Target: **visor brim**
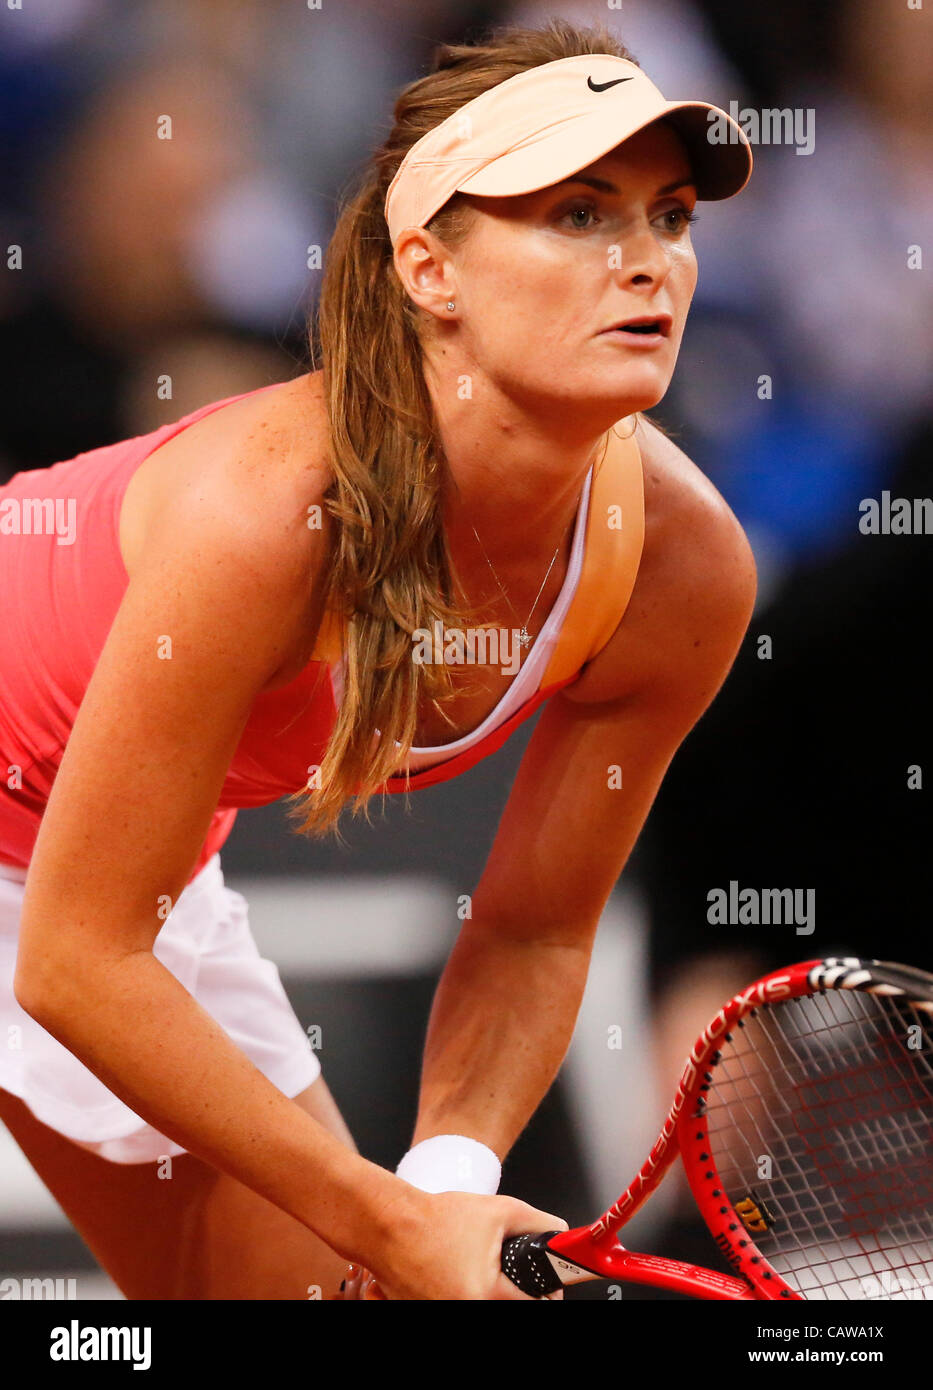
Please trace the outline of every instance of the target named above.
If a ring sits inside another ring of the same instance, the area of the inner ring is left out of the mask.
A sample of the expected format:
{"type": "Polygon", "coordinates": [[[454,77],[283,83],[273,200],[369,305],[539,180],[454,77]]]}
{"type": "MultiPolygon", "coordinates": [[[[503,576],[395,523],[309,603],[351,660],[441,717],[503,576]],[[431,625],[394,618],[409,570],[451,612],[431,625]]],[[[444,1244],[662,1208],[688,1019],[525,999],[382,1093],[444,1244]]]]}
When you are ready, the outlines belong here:
{"type": "Polygon", "coordinates": [[[668,121],[683,140],[694,176],[699,201],[719,201],[735,195],[747,184],[753,168],[752,149],[738,124],[718,107],[698,102],[667,102],[620,135],[617,122],[607,122],[605,114],[597,113],[541,131],[535,141],[508,152],[466,178],[455,191],[486,197],[516,196],[546,188],[589,166],[642,130],[662,119],[668,121]],[[728,143],[711,143],[709,136],[715,125],[726,132],[728,143]],[[712,122],[709,112],[722,119],[712,122]]]}

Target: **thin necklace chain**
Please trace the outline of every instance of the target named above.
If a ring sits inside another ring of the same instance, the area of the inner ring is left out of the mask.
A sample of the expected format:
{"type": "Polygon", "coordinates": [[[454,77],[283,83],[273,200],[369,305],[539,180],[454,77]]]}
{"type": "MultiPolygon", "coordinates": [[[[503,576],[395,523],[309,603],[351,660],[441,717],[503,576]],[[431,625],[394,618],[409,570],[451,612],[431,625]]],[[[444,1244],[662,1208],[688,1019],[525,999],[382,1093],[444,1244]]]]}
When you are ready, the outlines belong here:
{"type": "MultiPolygon", "coordinates": [[[[524,650],[531,644],[532,638],[528,630],[528,626],[558,555],[571,523],[578,513],[579,503],[578,507],[572,515],[565,528],[527,618],[519,633],[519,643],[524,650]]],[[[472,527],[485,559],[502,594],[518,619],[518,615],[487,554],[477,531],[472,527]]],[[[629,439],[634,432],[634,427],[628,436],[615,436],[622,439],[629,439]]],[[[598,472],[603,460],[595,467],[598,472]]],[[[637,429],[637,415],[634,422],[637,429]]],[[[611,433],[616,433],[613,425],[611,433]]]]}
{"type": "MultiPolygon", "coordinates": [[[[532,638],[528,630],[528,626],[547,581],[555,563],[568,530],[574,517],[572,515],[563,532],[528,616],[519,633],[519,642],[524,650],[531,644],[532,638]]],[[[487,554],[475,527],[472,528],[485,559],[502,594],[518,619],[518,615],[487,554]]]]}

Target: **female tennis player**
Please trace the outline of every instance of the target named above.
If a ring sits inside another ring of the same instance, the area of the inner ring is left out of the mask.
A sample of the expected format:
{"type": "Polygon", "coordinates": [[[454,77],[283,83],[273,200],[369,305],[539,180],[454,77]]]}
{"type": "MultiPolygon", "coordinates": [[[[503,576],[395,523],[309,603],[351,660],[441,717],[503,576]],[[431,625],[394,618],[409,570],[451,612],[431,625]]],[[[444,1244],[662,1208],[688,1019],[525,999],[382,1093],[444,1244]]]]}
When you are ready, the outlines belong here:
{"type": "Polygon", "coordinates": [[[5,598],[0,673],[0,1027],[0,1114],[101,1265],[130,1299],[335,1298],[350,1262],[390,1299],[522,1299],[498,1268],[505,1235],[566,1225],[498,1192],[501,1162],[553,1081],[572,1036],[596,925],[677,748],[724,681],[751,616],[754,564],[739,523],[705,476],[640,413],[662,400],[672,376],[698,272],[689,228],[696,200],[728,198],[748,181],[752,156],[737,126],[726,144],[707,139],[716,108],[666,100],[610,33],[557,23],[439,50],[435,70],[400,94],[391,133],[341,214],[327,257],[317,328],[323,370],[205,407],[170,426],[13,479],[0,493],[0,590],[5,598]],[[290,796],[304,834],[327,834],[348,802],[358,814],[374,793],[438,784],[489,754],[544,704],[431,1013],[414,1145],[393,1174],[358,1155],[271,963],[258,957],[242,897],[225,888],[218,855],[238,809],[290,796]]]}

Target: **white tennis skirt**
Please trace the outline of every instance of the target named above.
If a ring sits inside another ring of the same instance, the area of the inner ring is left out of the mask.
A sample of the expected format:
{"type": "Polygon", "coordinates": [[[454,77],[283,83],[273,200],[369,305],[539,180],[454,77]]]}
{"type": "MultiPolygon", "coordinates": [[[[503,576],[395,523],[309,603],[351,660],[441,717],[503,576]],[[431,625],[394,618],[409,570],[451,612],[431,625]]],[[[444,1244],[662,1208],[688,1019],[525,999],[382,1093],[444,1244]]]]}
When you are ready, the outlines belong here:
{"type": "MultiPolygon", "coordinates": [[[[290,1099],[302,1092],[321,1074],[320,1063],[286,996],[275,963],[261,957],[250,930],[246,898],[225,885],[218,852],[183,891],[155,941],[153,952],[269,1080],[290,1099]]],[[[90,1070],[20,1007],[13,992],[18,932],[27,871],[0,863],[0,1086],[21,1099],[41,1122],[102,1158],[127,1165],[183,1154],[186,1150],[145,1122],[99,1080],[90,1070]]]]}

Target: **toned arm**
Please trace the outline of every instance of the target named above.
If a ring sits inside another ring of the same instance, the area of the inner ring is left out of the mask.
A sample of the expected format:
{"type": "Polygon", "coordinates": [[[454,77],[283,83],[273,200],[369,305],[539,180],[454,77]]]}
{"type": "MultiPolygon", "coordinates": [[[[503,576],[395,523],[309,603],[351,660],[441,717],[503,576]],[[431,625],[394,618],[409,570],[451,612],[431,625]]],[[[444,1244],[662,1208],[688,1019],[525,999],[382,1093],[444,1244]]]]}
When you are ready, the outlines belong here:
{"type": "Polygon", "coordinates": [[[349,1258],[373,1259],[385,1203],[407,1189],[397,1179],[352,1153],[269,1082],[152,953],[163,895],[176,902],[193,868],[252,703],[290,655],[322,557],[324,534],[307,529],[303,502],[264,490],[261,503],[242,489],[245,472],[212,467],[153,514],[139,559],[78,714],[40,829],[27,881],[15,988],[20,1004],[144,1119],[201,1158],[232,1175],[298,1218],[349,1258]]]}
{"type": "Polygon", "coordinates": [[[753,608],[756,575],[750,549],[738,522],[717,492],[676,446],[652,429],[643,442],[648,521],[644,556],[629,609],[609,643],[574,683],[548,701],[522,761],[480,883],[435,998],[428,1035],[416,1141],[444,1132],[473,1136],[504,1156],[552,1083],[570,1042],[585,983],[594,935],[604,906],[633,849],[675,751],[717,693],[734,659],[753,608]]]}

